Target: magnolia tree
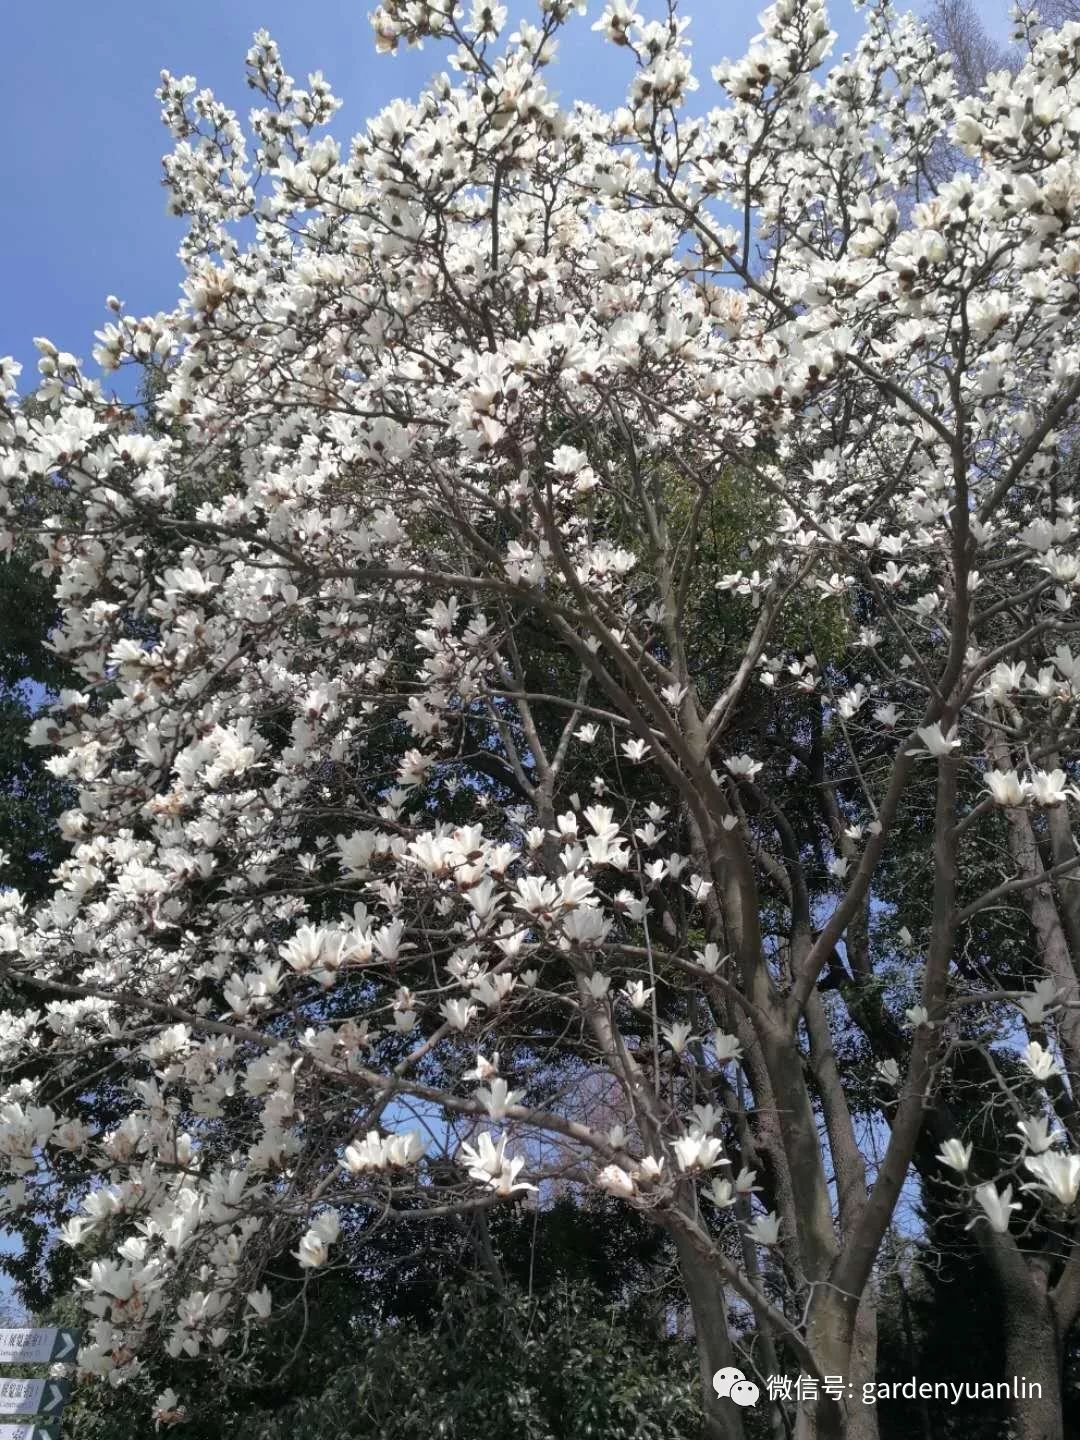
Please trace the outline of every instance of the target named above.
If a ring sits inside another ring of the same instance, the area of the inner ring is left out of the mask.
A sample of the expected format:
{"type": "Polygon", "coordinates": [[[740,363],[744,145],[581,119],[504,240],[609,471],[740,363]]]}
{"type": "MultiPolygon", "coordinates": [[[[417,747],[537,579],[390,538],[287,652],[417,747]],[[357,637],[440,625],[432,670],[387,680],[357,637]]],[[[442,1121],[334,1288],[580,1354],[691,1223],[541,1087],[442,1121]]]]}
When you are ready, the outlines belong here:
{"type": "MultiPolygon", "coordinates": [[[[322,1271],[359,1265],[373,1228],[600,1187],[669,1232],[692,1312],[711,1438],[741,1440],[744,1410],[712,1392],[712,1373],[738,1362],[757,1383],[777,1435],[871,1437],[879,1258],[921,1177],[949,1198],[1000,1281],[1010,1369],[1045,1388],[1014,1417],[1017,1435],[1060,1436],[1058,1362],[1080,1302],[1080,913],[1073,834],[1080,662],[1070,648],[1079,575],[1072,433],[1080,391],[1080,26],[1022,28],[1023,63],[966,99],[921,24],[875,2],[856,54],[827,65],[833,38],[820,0],[779,0],[745,58],[695,79],[685,18],[648,22],[617,0],[596,21],[629,77],[625,108],[558,108],[542,78],[573,4],[552,0],[505,38],[502,6],[388,0],[373,18],[378,48],[443,43],[450,68],[414,103],[395,101],[344,149],[323,134],[338,105],[321,75],[298,88],[264,33],[248,55],[252,131],[190,78],[162,77],[170,205],[188,221],[176,310],[135,321],[116,303],[93,356],[102,370],[142,367],[148,406],[131,408],[44,339],[33,406],[20,404],[6,363],[0,451],[7,543],[34,534],[59,607],[51,644],[81,681],[58,695],[30,736],[79,798],[60,823],[70,847],[46,904],[3,893],[0,1150],[11,1216],[64,1212],[63,1242],[84,1252],[82,1372],[122,1385],[167,1355],[240,1367],[261,1325],[296,1324],[322,1271]],[[978,1112],[954,1092],[960,1059],[979,1087],[978,1112]],[[994,925],[1023,934],[1001,963],[994,925]]],[[[159,1422],[183,1420],[182,1392],[158,1399],[159,1422]]]]}

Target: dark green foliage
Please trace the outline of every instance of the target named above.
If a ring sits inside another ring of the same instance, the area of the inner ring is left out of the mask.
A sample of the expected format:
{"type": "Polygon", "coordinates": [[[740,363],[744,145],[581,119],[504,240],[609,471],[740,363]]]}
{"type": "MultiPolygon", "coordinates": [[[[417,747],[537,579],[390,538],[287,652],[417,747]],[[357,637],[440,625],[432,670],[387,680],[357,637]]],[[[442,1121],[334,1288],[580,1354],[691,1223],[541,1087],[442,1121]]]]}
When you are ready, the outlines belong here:
{"type": "Polygon", "coordinates": [[[181,1433],[194,1440],[250,1435],[279,1440],[301,1434],[314,1440],[477,1440],[696,1440],[701,1425],[693,1344],[658,1336],[636,1312],[602,1299],[589,1284],[564,1280],[535,1300],[515,1286],[500,1293],[476,1283],[464,1288],[446,1281],[430,1325],[404,1322],[377,1333],[359,1333],[336,1353],[334,1372],[322,1393],[299,1399],[272,1414],[250,1413],[223,1429],[221,1413],[193,1419],[181,1433]]]}
{"type": "Polygon", "coordinates": [[[53,603],[48,585],[19,553],[0,563],[0,847],[10,856],[1,881],[35,897],[48,890],[49,877],[62,852],[54,818],[72,798],[67,788],[54,779],[43,766],[49,751],[26,746],[25,739],[35,711],[47,691],[65,682],[63,667],[45,645],[53,616],[53,603]]]}
{"type": "MultiPolygon", "coordinates": [[[[327,1274],[309,1294],[307,1304],[253,1335],[250,1369],[218,1369],[212,1360],[160,1362],[135,1385],[152,1396],[169,1384],[182,1394],[189,1412],[176,1440],[280,1440],[299,1435],[319,1440],[590,1440],[699,1440],[701,1419],[696,1352],[684,1325],[676,1326],[663,1235],[637,1215],[606,1199],[585,1209],[564,1197],[540,1213],[511,1206],[482,1220],[394,1229],[361,1251],[361,1265],[327,1274]]],[[[68,1415],[76,1440],[132,1440],[136,1397],[90,1382],[80,1387],[68,1415]]]]}
{"type": "Polygon", "coordinates": [[[563,1281],[536,1302],[516,1288],[496,1297],[445,1290],[431,1330],[387,1331],[366,1349],[359,1363],[342,1372],[318,1402],[298,1404],[263,1431],[267,1440],[278,1440],[302,1432],[317,1440],[426,1440],[433,1436],[454,1440],[588,1440],[690,1440],[699,1433],[700,1418],[695,1357],[690,1343],[657,1337],[631,1312],[602,1301],[589,1286],[563,1281]]]}

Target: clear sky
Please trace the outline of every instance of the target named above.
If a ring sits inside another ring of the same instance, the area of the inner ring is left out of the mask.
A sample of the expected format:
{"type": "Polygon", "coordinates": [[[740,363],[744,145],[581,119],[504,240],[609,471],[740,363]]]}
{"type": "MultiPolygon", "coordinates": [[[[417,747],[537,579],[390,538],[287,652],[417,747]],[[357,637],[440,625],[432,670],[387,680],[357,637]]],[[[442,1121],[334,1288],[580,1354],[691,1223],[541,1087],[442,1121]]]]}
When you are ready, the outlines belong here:
{"type": "MultiPolygon", "coordinates": [[[[29,372],[37,365],[32,336],[44,334],[60,347],[89,360],[93,333],[105,321],[104,297],[116,293],[134,315],[172,307],[177,290],[180,222],[166,215],[159,163],[169,144],[153,94],[162,68],[194,76],[245,119],[255,97],[244,85],[244,57],[256,29],[266,27],[281,47],[285,67],[302,84],[312,70],[321,69],[344,104],[331,129],[346,138],[396,95],[415,95],[430,76],[445,67],[445,48],[434,44],[392,56],[376,56],[367,15],[375,0],[189,0],[181,5],[112,0],[52,5],[38,1],[6,5],[0,25],[0,78],[11,123],[0,153],[0,355],[13,354],[29,372]]],[[[630,72],[629,59],[590,31],[604,0],[590,0],[587,14],[565,28],[557,63],[548,71],[548,83],[566,102],[579,97],[604,105],[620,104],[630,72]]],[[[762,4],[725,0],[683,0],[695,43],[695,62],[701,85],[694,104],[708,107],[718,93],[708,71],[721,57],[743,53],[762,4]]],[[[835,0],[832,17],[839,52],[850,47],[859,30],[849,0],[835,0]]],[[[535,15],[535,5],[512,1],[512,14],[535,15]]],[[[24,373],[21,390],[31,389],[34,376],[24,373]]],[[[644,13],[656,13],[658,5],[643,0],[644,13]]]]}

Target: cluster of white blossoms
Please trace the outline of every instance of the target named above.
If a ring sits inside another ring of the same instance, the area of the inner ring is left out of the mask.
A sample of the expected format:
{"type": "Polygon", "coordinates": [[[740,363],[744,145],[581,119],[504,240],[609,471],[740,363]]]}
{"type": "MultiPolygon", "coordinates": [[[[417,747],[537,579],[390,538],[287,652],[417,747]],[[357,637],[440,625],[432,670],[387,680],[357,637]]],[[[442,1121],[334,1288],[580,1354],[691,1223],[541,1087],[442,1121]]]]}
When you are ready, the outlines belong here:
{"type": "Polygon", "coordinates": [[[341,1165],[351,1173],[382,1170],[392,1167],[403,1168],[416,1163],[424,1152],[425,1146],[422,1137],[415,1131],[381,1137],[377,1131],[372,1131],[358,1144],[350,1145],[346,1147],[341,1165]]]}
{"type": "MultiPolygon", "coordinates": [[[[1044,1114],[1022,1118],[1015,1133],[1022,1143],[1016,1166],[1035,1178],[1019,1185],[1020,1191],[1029,1191],[1039,1201],[1052,1200],[1067,1215],[1073,1210],[1080,1195],[1080,1154],[1063,1152],[1056,1147],[1068,1139],[1064,1131],[1051,1129],[1052,1122],[1044,1114]]],[[[997,1234],[1007,1234],[1014,1222],[1013,1213],[1023,1209],[1021,1202],[1013,1199],[1014,1183],[1006,1184],[1002,1190],[993,1182],[973,1183],[972,1197],[978,1209],[968,1228],[984,1219],[997,1234]]],[[[972,1165],[974,1145],[952,1138],[945,1141],[937,1157],[941,1164],[966,1177],[972,1165]]],[[[1040,1077],[1036,1070],[1037,1078],[1048,1079],[1051,1073],[1045,1070],[1040,1077]]]]}
{"type": "MultiPolygon", "coordinates": [[[[977,1013],[1070,1129],[1080,1056],[1075,974],[1050,941],[1049,884],[1078,863],[1067,816],[1076,799],[1080,663],[1070,650],[1080,572],[1069,428],[1080,404],[1080,26],[1031,35],[1022,68],[966,101],[921,24],[874,0],[858,48],[825,69],[833,39],[822,0],[776,0],[747,56],[695,78],[686,20],[649,21],[613,0],[595,23],[630,64],[626,106],[559,108],[543,77],[575,5],[549,0],[505,38],[503,7],[385,0],[373,18],[378,47],[445,42],[455,74],[387,107],[347,147],[317,133],[338,107],[321,75],[298,87],[264,33],[247,58],[259,105],[249,127],[189,77],[162,76],[170,206],[186,220],[183,293],[173,311],[135,321],[117,300],[93,355],[99,367],[144,370],[146,405],[131,407],[44,339],[34,406],[19,403],[16,365],[0,366],[0,527],[56,584],[55,651],[73,675],[30,732],[74,798],[59,822],[70,847],[45,903],[0,895],[0,1067],[0,1202],[11,1214],[62,1213],[65,1242],[93,1249],[81,1286],[92,1324],[79,1364],[116,1384],[136,1376],[159,1343],[174,1357],[220,1349],[292,1303],[328,1264],[354,1264],[368,1217],[544,1200],[544,1180],[602,1189],[652,1214],[794,1345],[842,1331],[817,1310],[862,1292],[909,1167],[943,1044],[968,1044],[961,1016],[977,1013]],[[1036,970],[1049,968],[1059,1006],[1017,1007],[1017,986],[954,970],[966,926],[998,904],[1030,905],[1036,970]],[[855,1126],[868,1105],[890,1121],[887,1160],[868,1176],[855,1126]],[[893,884],[912,834],[937,847],[924,895],[893,884]],[[755,1245],[778,1246],[794,1289],[777,1303],[759,1288],[755,1245]],[[869,1060],[841,1074],[831,1042],[854,1026],[869,1060]],[[616,1131],[589,1115],[590,1083],[613,1082],[616,1131]],[[956,171],[935,186],[929,160],[945,152],[956,171]],[[899,906],[900,942],[878,932],[899,906]]],[[[1077,1199],[1076,1157],[1026,1139],[1024,1183],[1063,1206],[1077,1199]]],[[[1006,1240],[1017,1202],[986,1180],[967,1197],[1006,1240]]],[[[157,1416],[183,1418],[171,1391],[157,1416]]],[[[813,1362],[849,1374],[844,1354],[813,1362]]]]}
{"type": "Polygon", "coordinates": [[[1022,777],[1013,769],[987,772],[983,777],[987,789],[997,804],[1004,806],[1022,806],[1029,800],[1040,806],[1059,806],[1070,796],[1077,799],[1080,795],[1075,786],[1068,786],[1066,773],[1059,768],[1049,772],[1037,769],[1032,771],[1028,777],[1022,777]]]}

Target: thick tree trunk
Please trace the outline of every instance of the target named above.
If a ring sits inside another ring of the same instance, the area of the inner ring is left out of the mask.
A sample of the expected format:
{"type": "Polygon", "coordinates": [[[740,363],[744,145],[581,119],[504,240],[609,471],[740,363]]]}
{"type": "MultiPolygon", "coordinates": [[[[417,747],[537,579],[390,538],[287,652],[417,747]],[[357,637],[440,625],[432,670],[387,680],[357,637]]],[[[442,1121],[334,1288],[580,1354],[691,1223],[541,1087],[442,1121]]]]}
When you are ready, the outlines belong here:
{"type": "MultiPolygon", "coordinates": [[[[857,1143],[832,1044],[827,1020],[820,994],[811,995],[806,1008],[806,1023],[810,1041],[811,1061],[819,1089],[833,1163],[842,1233],[851,1233],[865,1205],[867,1182],[865,1162],[857,1143]]],[[[843,1372],[843,1378],[856,1396],[862,1394],[862,1386],[876,1379],[877,1335],[876,1293],[872,1284],[865,1289],[858,1309],[850,1345],[850,1360],[843,1372]]],[[[876,1407],[859,1405],[849,1408],[844,1434],[846,1440],[877,1440],[878,1429],[876,1407]]]]}
{"type": "Polygon", "coordinates": [[[978,1225],[980,1244],[990,1260],[997,1283],[1002,1319],[1004,1346],[1004,1381],[1015,1381],[1020,1396],[1011,1402],[1012,1435],[1018,1440],[1064,1440],[1062,1408],[1063,1341],[1045,1267],[1023,1256],[1011,1236],[1000,1236],[978,1225]]]}
{"type": "Polygon", "coordinates": [[[681,1276],[693,1316],[705,1418],[704,1440],[745,1440],[741,1410],[727,1398],[717,1398],[712,1385],[712,1377],[718,1369],[737,1365],[728,1328],[724,1287],[719,1276],[707,1265],[686,1236],[674,1231],[673,1236],[678,1253],[681,1276]]]}
{"type": "Polygon", "coordinates": [[[809,1313],[808,1342],[823,1376],[837,1378],[843,1383],[842,1399],[834,1400],[819,1387],[818,1398],[800,1404],[795,1429],[795,1440],[878,1440],[877,1408],[861,1403],[862,1386],[875,1380],[877,1343],[876,1296],[869,1286],[854,1315],[850,1303],[836,1291],[821,1289],[809,1313]]]}
{"type": "Polygon", "coordinates": [[[1035,1297],[1036,1287],[1031,1286],[1032,1296],[1027,1305],[1014,1305],[1007,1298],[1004,1316],[1005,1340],[1005,1378],[1027,1382],[1016,1387],[1021,1396],[1027,1391],[1027,1398],[1017,1398],[1012,1403],[1013,1432],[1017,1440],[1064,1440],[1062,1408],[1062,1345],[1051,1306],[1045,1295],[1035,1297]],[[1037,1385],[1041,1393],[1031,1394],[1037,1385]],[[1036,1298],[1042,1303],[1030,1303],[1036,1298]]]}
{"type": "MultiPolygon", "coordinates": [[[[823,1375],[840,1377],[846,1385],[851,1378],[855,1324],[850,1302],[833,1290],[820,1287],[809,1310],[807,1336],[810,1348],[823,1375]]],[[[818,1399],[800,1403],[795,1430],[795,1440],[851,1440],[858,1432],[850,1428],[857,1423],[854,1404],[834,1400],[819,1389],[818,1399]]]]}
{"type": "Polygon", "coordinates": [[[849,1370],[846,1376],[852,1387],[852,1402],[848,1407],[845,1440],[878,1440],[878,1414],[876,1406],[862,1404],[859,1398],[863,1392],[863,1385],[875,1382],[877,1371],[877,1293],[872,1284],[865,1291],[857,1313],[849,1370]]]}

